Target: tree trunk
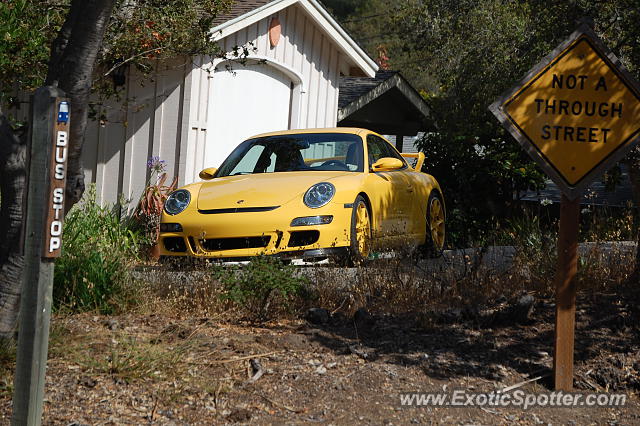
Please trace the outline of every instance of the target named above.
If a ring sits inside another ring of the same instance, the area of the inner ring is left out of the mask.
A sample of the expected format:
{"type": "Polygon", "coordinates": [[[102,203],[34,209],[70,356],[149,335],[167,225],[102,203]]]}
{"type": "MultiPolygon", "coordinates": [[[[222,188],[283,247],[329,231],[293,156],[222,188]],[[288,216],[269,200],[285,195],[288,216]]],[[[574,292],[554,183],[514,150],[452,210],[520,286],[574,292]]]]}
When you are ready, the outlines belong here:
{"type": "Polygon", "coordinates": [[[65,208],[66,212],[80,199],[84,191],[84,170],[81,157],[87,123],[88,105],[93,79],[95,64],[114,4],[114,0],[73,0],[70,12],[53,45],[46,85],[57,85],[65,92],[70,101],[70,110],[71,122],[70,126],[65,208]]]}
{"type": "Polygon", "coordinates": [[[7,119],[0,109],[0,166],[0,194],[1,199],[0,212],[0,235],[2,235],[2,244],[0,244],[0,339],[6,339],[11,338],[17,321],[23,264],[23,256],[21,251],[24,196],[24,191],[26,187],[26,178],[25,155],[26,147],[25,138],[18,137],[11,127],[7,119]]]}
{"type": "MultiPolygon", "coordinates": [[[[81,160],[81,155],[87,120],[88,103],[95,64],[115,0],[73,0],[65,22],[52,46],[46,85],[56,85],[65,91],[70,101],[71,125],[69,139],[68,163],[65,211],[78,201],[84,191],[84,172],[81,160]]],[[[22,275],[24,263],[20,245],[23,222],[26,181],[26,140],[17,136],[0,110],[0,237],[0,324],[0,338],[11,338],[14,331],[18,314],[22,275]]]]}

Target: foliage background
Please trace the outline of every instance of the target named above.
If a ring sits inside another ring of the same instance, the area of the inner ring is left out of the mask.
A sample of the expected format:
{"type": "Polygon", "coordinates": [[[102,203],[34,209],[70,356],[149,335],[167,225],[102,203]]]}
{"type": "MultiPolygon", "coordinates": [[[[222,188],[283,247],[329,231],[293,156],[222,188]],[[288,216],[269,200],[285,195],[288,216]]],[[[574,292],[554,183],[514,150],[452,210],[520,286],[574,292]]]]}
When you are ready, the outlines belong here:
{"type": "MultiPolygon", "coordinates": [[[[228,8],[233,0],[117,0],[98,60],[100,70],[94,78],[95,88],[108,95],[113,94],[113,86],[110,78],[105,78],[106,74],[112,75],[115,68],[124,65],[131,65],[144,72],[152,72],[154,60],[179,57],[197,54],[221,54],[217,45],[209,37],[209,31],[216,16],[228,8]]],[[[0,102],[14,106],[15,94],[21,91],[30,91],[42,84],[47,74],[51,43],[63,23],[70,6],[70,0],[13,0],[0,2],[0,102]]]]}
{"type": "MultiPolygon", "coordinates": [[[[635,0],[463,0],[452,2],[445,0],[403,0],[396,2],[384,2],[377,0],[353,0],[346,2],[327,0],[328,5],[375,59],[383,46],[388,57],[389,67],[401,71],[422,94],[431,107],[438,133],[425,135],[417,144],[427,154],[426,170],[436,176],[443,187],[449,213],[448,221],[450,244],[464,246],[485,242],[488,233],[505,222],[508,217],[520,214],[517,200],[521,191],[540,188],[543,183],[543,175],[499,124],[486,108],[502,93],[525,75],[527,71],[574,31],[581,20],[591,21],[596,32],[635,77],[639,78],[640,50],[640,2],[635,0]]],[[[634,173],[638,168],[638,153],[627,158],[634,185],[640,186],[634,173]]],[[[615,180],[621,174],[615,170],[605,177],[615,180]]]]}

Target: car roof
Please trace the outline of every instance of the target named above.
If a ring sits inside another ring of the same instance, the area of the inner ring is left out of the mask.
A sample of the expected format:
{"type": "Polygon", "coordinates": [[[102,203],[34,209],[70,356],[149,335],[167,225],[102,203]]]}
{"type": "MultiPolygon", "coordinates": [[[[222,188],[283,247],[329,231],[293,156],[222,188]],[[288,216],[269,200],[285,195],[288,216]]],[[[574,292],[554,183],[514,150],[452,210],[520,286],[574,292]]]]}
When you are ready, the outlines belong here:
{"type": "Polygon", "coordinates": [[[321,128],[299,129],[295,129],[278,131],[259,134],[246,139],[251,139],[261,137],[275,136],[282,135],[302,134],[321,133],[334,133],[355,134],[359,135],[363,133],[374,133],[368,130],[360,128],[342,127],[338,127],[334,128],[321,128]]]}

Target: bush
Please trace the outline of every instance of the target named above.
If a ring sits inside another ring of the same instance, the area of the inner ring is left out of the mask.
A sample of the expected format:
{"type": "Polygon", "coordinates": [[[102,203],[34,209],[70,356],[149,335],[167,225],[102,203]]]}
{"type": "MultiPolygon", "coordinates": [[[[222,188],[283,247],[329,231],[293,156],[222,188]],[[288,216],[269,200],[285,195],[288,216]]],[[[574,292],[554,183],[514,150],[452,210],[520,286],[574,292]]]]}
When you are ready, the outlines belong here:
{"type": "Polygon", "coordinates": [[[538,189],[543,186],[544,176],[524,152],[518,148],[517,144],[505,143],[502,137],[497,138],[491,133],[475,136],[461,136],[454,133],[427,133],[416,142],[416,147],[427,155],[422,171],[432,174],[440,183],[447,208],[447,246],[453,248],[467,248],[492,238],[492,231],[504,221],[518,213],[518,207],[514,197],[518,192],[530,189],[538,189]]]}
{"type": "Polygon", "coordinates": [[[279,309],[289,309],[294,298],[301,294],[308,280],[297,273],[295,267],[285,264],[278,258],[262,256],[253,259],[244,267],[228,268],[214,267],[214,276],[223,283],[224,289],[221,296],[223,300],[228,300],[244,308],[252,319],[260,321],[266,320],[279,309]],[[276,299],[278,303],[271,303],[276,299]]]}
{"type": "Polygon", "coordinates": [[[177,185],[177,176],[169,185],[165,185],[167,177],[165,170],[166,166],[166,162],[158,157],[150,157],[147,163],[147,167],[149,170],[149,178],[143,191],[136,207],[133,212],[132,219],[132,224],[142,237],[141,246],[146,252],[158,243],[160,221],[164,204],[170,193],[176,189],[177,185]]]}
{"type": "Polygon", "coordinates": [[[55,264],[53,301],[55,309],[67,308],[73,311],[97,310],[103,313],[110,313],[118,303],[122,301],[127,284],[131,279],[129,268],[130,263],[137,259],[139,240],[138,234],[125,226],[120,220],[118,207],[102,207],[96,201],[95,186],[91,185],[87,190],[81,202],[74,206],[66,217],[64,228],[62,254],[55,264]]]}

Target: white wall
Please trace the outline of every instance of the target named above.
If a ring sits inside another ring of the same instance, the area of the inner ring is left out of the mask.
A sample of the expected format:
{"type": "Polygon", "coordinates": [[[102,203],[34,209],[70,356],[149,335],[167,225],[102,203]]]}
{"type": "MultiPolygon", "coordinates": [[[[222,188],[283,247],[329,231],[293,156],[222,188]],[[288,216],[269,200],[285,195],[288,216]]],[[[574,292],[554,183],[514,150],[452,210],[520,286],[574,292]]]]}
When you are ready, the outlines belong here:
{"type": "Polygon", "coordinates": [[[182,172],[180,146],[182,139],[182,118],[186,69],[191,69],[190,60],[175,60],[157,65],[153,78],[144,80],[133,70],[129,70],[122,94],[122,101],[109,100],[96,106],[98,120],[89,120],[83,153],[86,183],[96,182],[98,199],[113,203],[121,195],[136,202],[150,177],[146,165],[149,156],[157,156],[166,161],[166,168],[169,180],[182,172]]]}
{"type": "Polygon", "coordinates": [[[267,58],[301,75],[305,92],[301,101],[301,111],[298,124],[299,128],[326,127],[336,126],[340,59],[340,54],[338,49],[322,29],[318,28],[306,12],[299,5],[294,5],[220,40],[224,51],[231,51],[234,46],[248,46],[251,41],[256,49],[252,56],[267,58]],[[280,41],[275,48],[271,48],[268,37],[268,28],[273,16],[278,16],[282,30],[280,41]]]}
{"type": "MultiPolygon", "coordinates": [[[[168,177],[179,176],[179,186],[197,180],[199,171],[205,167],[204,155],[207,138],[210,97],[214,96],[212,67],[221,61],[208,57],[191,58],[158,64],[154,79],[142,81],[133,69],[129,70],[123,95],[129,101],[110,101],[98,106],[101,114],[107,118],[103,125],[98,121],[89,123],[83,156],[85,167],[86,182],[96,182],[99,200],[115,202],[120,194],[137,201],[148,179],[147,158],[157,156],[166,161],[168,177]]],[[[332,127],[336,126],[339,71],[343,64],[337,47],[300,6],[294,5],[277,13],[282,29],[281,41],[272,49],[268,39],[268,28],[272,15],[219,41],[226,51],[252,42],[257,49],[251,54],[291,76],[298,90],[292,110],[296,117],[293,128],[332,127]]]]}

